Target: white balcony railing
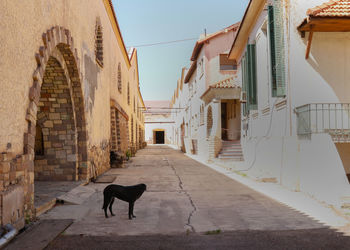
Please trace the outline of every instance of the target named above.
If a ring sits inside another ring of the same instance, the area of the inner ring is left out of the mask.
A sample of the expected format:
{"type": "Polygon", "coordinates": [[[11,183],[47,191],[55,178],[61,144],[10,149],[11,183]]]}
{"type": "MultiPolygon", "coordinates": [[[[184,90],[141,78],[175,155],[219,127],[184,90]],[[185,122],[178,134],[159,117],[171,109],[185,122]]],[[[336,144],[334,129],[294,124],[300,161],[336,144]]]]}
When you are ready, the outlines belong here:
{"type": "Polygon", "coordinates": [[[322,133],[327,133],[331,135],[332,139],[336,142],[350,142],[350,103],[315,103],[311,104],[307,104],[296,108],[295,110],[297,114],[297,132],[299,136],[311,136],[311,134],[322,133]]]}

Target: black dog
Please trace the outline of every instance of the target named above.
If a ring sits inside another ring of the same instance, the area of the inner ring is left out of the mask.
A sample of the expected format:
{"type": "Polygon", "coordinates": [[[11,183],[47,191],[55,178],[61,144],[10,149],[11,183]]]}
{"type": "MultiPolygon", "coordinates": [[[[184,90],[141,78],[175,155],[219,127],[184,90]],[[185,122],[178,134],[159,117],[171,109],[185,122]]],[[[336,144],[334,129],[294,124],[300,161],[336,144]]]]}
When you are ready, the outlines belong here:
{"type": "Polygon", "coordinates": [[[114,200],[115,197],[121,200],[125,201],[129,203],[129,219],[135,218],[137,217],[133,214],[134,204],[137,199],[140,198],[143,193],[146,189],[146,185],[144,184],[140,184],[133,186],[124,186],[111,184],[106,187],[103,192],[104,198],[104,203],[102,209],[104,209],[106,219],[107,217],[108,219],[107,210],[108,205],[112,216],[114,216],[113,212],[112,211],[112,207],[114,200]]]}

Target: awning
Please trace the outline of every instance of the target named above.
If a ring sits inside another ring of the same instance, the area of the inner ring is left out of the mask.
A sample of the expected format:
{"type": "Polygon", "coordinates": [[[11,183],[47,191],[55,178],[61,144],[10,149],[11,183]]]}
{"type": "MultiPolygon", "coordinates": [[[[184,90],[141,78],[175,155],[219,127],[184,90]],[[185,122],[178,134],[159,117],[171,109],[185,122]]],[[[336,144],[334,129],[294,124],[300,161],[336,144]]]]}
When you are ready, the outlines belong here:
{"type": "Polygon", "coordinates": [[[306,59],[308,59],[311,47],[313,32],[350,32],[350,0],[332,0],[324,4],[308,10],[307,13],[308,17],[304,19],[304,20],[298,27],[299,32],[301,32],[302,37],[305,37],[305,32],[309,32],[308,42],[307,46],[306,55],[306,59]]]}
{"type": "Polygon", "coordinates": [[[209,86],[209,87],[201,97],[201,98],[205,103],[206,105],[212,101],[214,99],[220,100],[225,99],[240,99],[241,90],[240,86],[236,85],[235,82],[235,77],[231,77],[213,84],[209,86]]]}

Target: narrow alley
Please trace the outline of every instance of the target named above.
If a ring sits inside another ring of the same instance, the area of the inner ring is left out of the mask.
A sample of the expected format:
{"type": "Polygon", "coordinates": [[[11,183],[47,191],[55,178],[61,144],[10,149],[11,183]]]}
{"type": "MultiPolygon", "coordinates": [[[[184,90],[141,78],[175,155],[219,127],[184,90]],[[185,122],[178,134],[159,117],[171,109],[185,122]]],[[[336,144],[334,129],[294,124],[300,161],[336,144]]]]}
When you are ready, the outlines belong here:
{"type": "MultiPolygon", "coordinates": [[[[141,198],[135,203],[135,214],[137,218],[133,220],[128,220],[128,204],[117,199],[113,206],[116,217],[105,218],[102,208],[103,198],[102,191],[107,184],[97,184],[91,183],[86,186],[91,195],[79,195],[87,198],[79,205],[59,205],[39,217],[40,221],[51,220],[63,220],[72,219],[73,223],[53,241],[49,244],[48,249],[178,249],[185,244],[187,249],[279,249],[283,245],[290,249],[296,248],[305,249],[346,249],[345,245],[350,243],[349,239],[302,214],[266,197],[239,183],[187,157],[181,152],[165,146],[150,146],[139,151],[126,168],[111,169],[104,175],[112,175],[116,176],[114,183],[121,185],[131,185],[142,183],[147,184],[147,190],[141,198]]],[[[17,249],[29,246],[19,236],[7,249],[17,249]]]]}

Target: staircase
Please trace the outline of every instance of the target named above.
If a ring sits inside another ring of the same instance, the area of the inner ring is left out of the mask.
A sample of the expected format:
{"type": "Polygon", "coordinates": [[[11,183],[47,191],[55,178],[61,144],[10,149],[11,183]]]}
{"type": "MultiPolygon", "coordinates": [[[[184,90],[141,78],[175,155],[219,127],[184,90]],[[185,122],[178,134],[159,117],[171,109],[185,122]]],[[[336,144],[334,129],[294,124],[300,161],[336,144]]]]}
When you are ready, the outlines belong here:
{"type": "Polygon", "coordinates": [[[239,140],[235,140],[237,141],[222,141],[222,148],[220,152],[219,153],[218,158],[223,160],[242,161],[244,160],[243,155],[242,148],[239,140]]]}

